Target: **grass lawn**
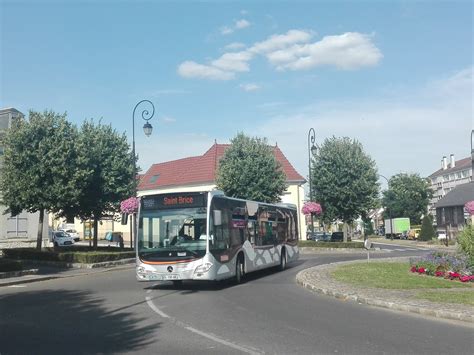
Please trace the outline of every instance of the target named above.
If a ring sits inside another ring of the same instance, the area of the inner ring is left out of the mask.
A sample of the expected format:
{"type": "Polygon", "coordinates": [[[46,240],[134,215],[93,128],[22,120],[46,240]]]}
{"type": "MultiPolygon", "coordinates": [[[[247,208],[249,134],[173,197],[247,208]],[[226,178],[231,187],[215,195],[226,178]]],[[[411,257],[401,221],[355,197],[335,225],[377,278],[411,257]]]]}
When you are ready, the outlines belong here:
{"type": "Polygon", "coordinates": [[[467,290],[465,291],[444,292],[430,291],[422,291],[416,294],[415,298],[421,299],[425,299],[433,302],[442,303],[450,303],[463,304],[467,305],[474,306],[474,292],[471,292],[471,290],[467,290]]]}
{"type": "Polygon", "coordinates": [[[467,288],[474,289],[473,283],[468,284],[434,277],[416,274],[409,271],[410,267],[408,263],[386,262],[371,262],[369,263],[363,263],[351,264],[340,266],[332,272],[332,276],[339,281],[348,283],[363,287],[371,287],[387,289],[424,289],[447,288],[467,288]]]}

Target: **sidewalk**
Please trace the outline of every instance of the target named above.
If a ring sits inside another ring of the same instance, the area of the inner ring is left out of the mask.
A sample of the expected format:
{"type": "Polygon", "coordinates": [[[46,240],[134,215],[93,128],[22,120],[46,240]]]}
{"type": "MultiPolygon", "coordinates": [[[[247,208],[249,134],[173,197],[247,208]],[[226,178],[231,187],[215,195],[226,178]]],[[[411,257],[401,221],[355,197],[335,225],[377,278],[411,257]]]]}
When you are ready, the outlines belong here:
{"type": "MultiPolygon", "coordinates": [[[[334,297],[339,299],[353,301],[364,304],[413,313],[452,320],[474,323],[474,307],[469,306],[444,303],[438,303],[412,298],[418,290],[390,290],[375,288],[365,288],[354,286],[336,281],[331,276],[331,271],[340,265],[356,263],[365,263],[365,260],[356,260],[358,261],[340,262],[313,267],[299,272],[296,276],[297,283],[302,286],[314,292],[334,297]]],[[[388,258],[383,260],[387,262],[408,261],[408,257],[400,258],[388,258]]],[[[443,292],[449,293],[452,290],[456,291],[457,289],[448,289],[443,292]]]]}

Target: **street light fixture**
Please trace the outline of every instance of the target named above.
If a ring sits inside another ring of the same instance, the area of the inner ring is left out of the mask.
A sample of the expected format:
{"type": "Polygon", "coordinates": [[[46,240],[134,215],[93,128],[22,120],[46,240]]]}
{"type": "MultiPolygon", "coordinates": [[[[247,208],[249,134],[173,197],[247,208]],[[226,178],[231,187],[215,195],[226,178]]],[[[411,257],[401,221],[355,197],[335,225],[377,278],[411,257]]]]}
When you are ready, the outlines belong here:
{"type": "MultiPolygon", "coordinates": [[[[148,137],[151,135],[153,128],[149,121],[153,117],[155,112],[155,108],[152,102],[148,100],[140,100],[135,106],[133,110],[132,119],[132,155],[134,171],[134,177],[136,180],[137,176],[136,156],[135,151],[135,113],[139,105],[146,104],[152,107],[151,113],[147,108],[143,109],[141,113],[142,119],[147,122],[143,125],[144,134],[148,137]]],[[[131,231],[130,235],[131,239],[130,242],[132,248],[133,245],[133,236],[136,241],[137,227],[136,218],[134,214],[134,221],[131,222],[131,231]]],[[[135,188],[134,194],[136,198],[137,193],[137,189],[135,188]]]]}
{"type": "MultiPolygon", "coordinates": [[[[308,133],[308,167],[309,175],[308,173],[309,191],[309,200],[311,203],[313,196],[312,190],[311,175],[311,168],[312,156],[316,155],[318,151],[318,147],[315,143],[315,130],[311,127],[308,133]]],[[[311,232],[314,233],[314,227],[313,214],[311,214],[311,232]]]]}
{"type": "MultiPolygon", "coordinates": [[[[391,209],[389,209],[390,228],[391,229],[390,233],[391,237],[392,240],[393,238],[393,222],[392,220],[391,209]]],[[[387,182],[387,190],[389,185],[389,180],[384,176],[379,174],[380,177],[384,178],[387,182]]]]}

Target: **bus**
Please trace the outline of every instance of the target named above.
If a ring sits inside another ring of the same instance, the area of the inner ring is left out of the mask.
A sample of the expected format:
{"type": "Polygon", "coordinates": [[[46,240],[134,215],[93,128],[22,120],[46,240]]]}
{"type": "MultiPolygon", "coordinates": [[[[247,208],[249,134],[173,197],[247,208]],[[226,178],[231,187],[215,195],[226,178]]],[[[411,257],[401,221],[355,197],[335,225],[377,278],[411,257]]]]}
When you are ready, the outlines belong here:
{"type": "Polygon", "coordinates": [[[205,192],[182,192],[142,196],[140,200],[136,253],[136,275],[138,281],[173,281],[176,285],[185,280],[210,280],[217,281],[232,278],[239,284],[247,273],[275,266],[284,271],[288,262],[296,261],[299,257],[297,211],[295,204],[271,204],[226,197],[222,191],[215,190],[205,192]]]}

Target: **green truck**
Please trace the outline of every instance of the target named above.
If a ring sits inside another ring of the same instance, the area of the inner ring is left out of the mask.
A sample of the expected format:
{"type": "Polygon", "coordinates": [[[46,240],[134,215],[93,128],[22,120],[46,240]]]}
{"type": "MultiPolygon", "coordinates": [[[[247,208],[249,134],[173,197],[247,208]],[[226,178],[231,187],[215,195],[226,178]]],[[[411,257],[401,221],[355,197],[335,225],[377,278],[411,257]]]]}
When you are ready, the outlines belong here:
{"type": "Polygon", "coordinates": [[[410,219],[402,217],[400,218],[385,219],[385,234],[386,238],[393,238],[408,239],[408,233],[410,230],[410,219]],[[393,231],[391,230],[393,226],[393,231]]]}

